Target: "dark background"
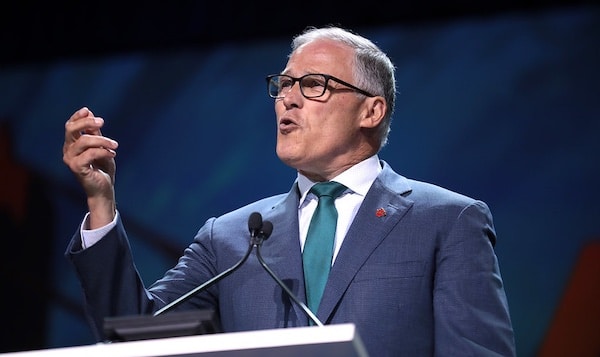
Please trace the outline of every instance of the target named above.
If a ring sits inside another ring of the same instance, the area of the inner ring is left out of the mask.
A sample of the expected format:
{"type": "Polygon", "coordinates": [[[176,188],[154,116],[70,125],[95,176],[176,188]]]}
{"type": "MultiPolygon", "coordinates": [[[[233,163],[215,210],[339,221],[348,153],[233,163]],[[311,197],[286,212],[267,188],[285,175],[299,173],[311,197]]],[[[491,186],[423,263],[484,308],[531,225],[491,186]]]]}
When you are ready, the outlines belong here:
{"type": "MultiPolygon", "coordinates": [[[[380,155],[404,176],[429,181],[486,201],[493,211],[499,237],[497,251],[510,305],[520,357],[539,355],[564,306],[570,306],[564,296],[573,289],[574,274],[586,251],[596,251],[599,239],[600,159],[599,48],[600,8],[589,1],[397,2],[391,5],[360,2],[269,2],[249,3],[188,1],[132,4],[98,3],[71,4],[56,2],[47,3],[13,2],[0,5],[2,55],[0,59],[0,209],[0,234],[5,245],[1,255],[3,327],[0,352],[94,343],[82,315],[81,296],[72,270],[61,255],[85,212],[85,198],[61,159],[63,124],[73,111],[85,105],[107,120],[105,134],[119,140],[117,195],[140,272],[148,284],[169,268],[205,220],[262,197],[288,190],[296,174],[275,158],[272,102],[264,94],[264,76],[283,68],[291,37],[308,25],[338,24],[368,36],[388,52],[398,67],[398,105],[389,144],[380,155]]],[[[561,325],[573,334],[560,336],[563,341],[584,346],[592,337],[598,342],[598,264],[584,270],[585,288],[574,295],[584,313],[566,309],[571,319],[561,325]]]]}
{"type": "Polygon", "coordinates": [[[232,41],[246,42],[255,39],[279,37],[287,38],[299,32],[307,25],[339,24],[351,28],[357,28],[395,24],[411,26],[420,26],[442,22],[491,17],[503,14],[532,13],[554,9],[566,9],[595,4],[595,1],[574,0],[520,1],[430,1],[407,1],[371,3],[363,1],[313,1],[291,2],[266,1],[242,2],[229,0],[208,2],[187,0],[172,2],[82,2],[78,4],[64,1],[40,2],[6,2],[1,5],[0,21],[3,48],[2,63],[16,63],[42,61],[138,50],[152,51],[166,50],[183,46],[203,46],[232,41]]]}

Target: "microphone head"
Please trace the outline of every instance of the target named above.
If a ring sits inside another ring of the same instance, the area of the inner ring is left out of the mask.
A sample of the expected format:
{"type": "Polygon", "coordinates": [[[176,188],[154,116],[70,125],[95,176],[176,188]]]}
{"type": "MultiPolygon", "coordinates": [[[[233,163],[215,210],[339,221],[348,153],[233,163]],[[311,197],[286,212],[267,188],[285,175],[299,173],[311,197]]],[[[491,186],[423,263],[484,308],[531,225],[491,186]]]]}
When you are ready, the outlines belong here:
{"type": "Polygon", "coordinates": [[[249,232],[253,235],[254,235],[263,227],[263,223],[261,214],[257,212],[254,212],[250,214],[248,221],[248,226],[249,232]]]}
{"type": "Polygon", "coordinates": [[[268,221],[264,221],[263,224],[261,232],[262,235],[265,240],[270,236],[273,230],[273,226],[272,222],[268,221]]]}

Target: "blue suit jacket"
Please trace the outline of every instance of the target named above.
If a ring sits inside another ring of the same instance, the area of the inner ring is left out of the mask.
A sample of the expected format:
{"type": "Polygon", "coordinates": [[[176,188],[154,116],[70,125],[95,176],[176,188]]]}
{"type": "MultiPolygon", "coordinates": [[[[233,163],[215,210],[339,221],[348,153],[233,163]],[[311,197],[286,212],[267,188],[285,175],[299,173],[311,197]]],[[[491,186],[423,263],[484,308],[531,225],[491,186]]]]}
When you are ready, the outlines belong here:
{"type": "MultiPolygon", "coordinates": [[[[490,210],[484,203],[430,184],[407,179],[396,173],[383,161],[383,170],[372,186],[348,232],[331,271],[317,315],[326,324],[355,323],[370,356],[510,356],[515,354],[514,339],[505,292],[493,246],[496,239],[490,210]]],[[[268,265],[301,300],[305,301],[304,284],[298,224],[299,191],[295,184],[289,192],[261,200],[206,222],[175,267],[146,290],[135,268],[126,235],[121,223],[99,242],[86,250],[81,250],[80,235],[76,234],[66,252],[67,257],[73,262],[83,287],[87,312],[98,339],[102,338],[103,317],[153,312],[238,262],[249,247],[248,216],[255,211],[274,224],[273,234],[262,245],[261,252],[268,265]]],[[[308,319],[260,265],[254,253],[241,268],[209,289],[181,305],[178,309],[214,307],[219,313],[223,328],[226,332],[284,327],[307,326],[308,319]]]]}

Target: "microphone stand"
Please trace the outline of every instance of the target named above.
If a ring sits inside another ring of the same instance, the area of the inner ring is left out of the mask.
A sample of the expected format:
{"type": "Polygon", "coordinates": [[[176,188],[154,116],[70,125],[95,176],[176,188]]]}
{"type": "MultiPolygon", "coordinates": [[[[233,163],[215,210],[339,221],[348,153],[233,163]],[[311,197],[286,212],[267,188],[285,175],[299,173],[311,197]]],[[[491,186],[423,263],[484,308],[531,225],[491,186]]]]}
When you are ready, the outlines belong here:
{"type": "MultiPolygon", "coordinates": [[[[260,250],[262,243],[267,237],[262,238],[259,234],[259,238],[254,244],[256,247],[256,254],[259,261],[262,266],[267,272],[277,283],[294,302],[301,307],[304,312],[312,321],[316,325],[320,327],[324,326],[323,324],[305,304],[297,298],[293,292],[286,286],[284,282],[279,279],[275,274],[268,266],[262,257],[260,250]]],[[[263,223],[270,223],[268,220],[263,223]]]]}
{"type": "Polygon", "coordinates": [[[250,254],[255,244],[250,244],[245,254],[236,264],[220,273],[204,283],[191,290],[165,306],[155,312],[152,316],[157,316],[174,308],[178,306],[192,297],[201,291],[207,289],[219,281],[232,273],[242,265],[246,261],[250,254]]]}
{"type": "Polygon", "coordinates": [[[155,312],[153,316],[158,316],[178,306],[200,292],[208,288],[229,275],[239,268],[247,259],[256,243],[254,243],[258,240],[266,239],[266,236],[270,235],[272,231],[272,225],[269,221],[270,229],[267,233],[263,228],[262,216],[257,212],[253,212],[248,219],[248,226],[251,236],[250,244],[244,256],[234,265],[183,295],[155,312]]]}
{"type": "Polygon", "coordinates": [[[294,294],[287,286],[284,282],[280,280],[268,266],[261,255],[260,249],[264,241],[269,237],[274,227],[270,221],[262,221],[262,217],[258,213],[254,212],[249,219],[249,228],[251,235],[251,239],[249,247],[243,257],[234,265],[183,295],[155,312],[152,316],[158,316],[173,309],[189,299],[198,293],[208,288],[229,275],[239,268],[248,258],[254,247],[256,247],[256,255],[261,265],[273,279],[285,292],[304,312],[314,324],[320,327],[324,326],[323,324],[309,308],[301,301],[294,294]]]}

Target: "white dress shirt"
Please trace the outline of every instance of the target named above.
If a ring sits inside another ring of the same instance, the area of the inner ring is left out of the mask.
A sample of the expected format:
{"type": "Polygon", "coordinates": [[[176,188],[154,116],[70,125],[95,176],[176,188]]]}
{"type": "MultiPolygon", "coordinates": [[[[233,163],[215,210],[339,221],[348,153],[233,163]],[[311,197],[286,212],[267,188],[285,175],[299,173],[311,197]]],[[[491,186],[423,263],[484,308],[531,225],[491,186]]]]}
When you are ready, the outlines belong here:
{"type": "Polygon", "coordinates": [[[88,248],[103,238],[112,228],[116,226],[117,219],[119,214],[117,210],[114,218],[112,222],[102,227],[92,230],[88,229],[89,225],[89,213],[86,214],[82,223],[80,233],[81,233],[82,245],[83,249],[88,248]]]}
{"type": "MultiPolygon", "coordinates": [[[[335,200],[335,206],[338,213],[338,217],[335,236],[335,243],[332,264],[335,260],[348,230],[365,197],[371,186],[382,169],[377,155],[374,155],[343,172],[331,180],[345,185],[348,189],[335,200]]],[[[297,180],[301,195],[298,209],[299,219],[300,242],[303,249],[311,219],[318,202],[318,196],[308,192],[315,183],[299,173],[297,180]]]]}

